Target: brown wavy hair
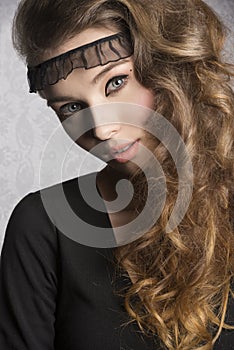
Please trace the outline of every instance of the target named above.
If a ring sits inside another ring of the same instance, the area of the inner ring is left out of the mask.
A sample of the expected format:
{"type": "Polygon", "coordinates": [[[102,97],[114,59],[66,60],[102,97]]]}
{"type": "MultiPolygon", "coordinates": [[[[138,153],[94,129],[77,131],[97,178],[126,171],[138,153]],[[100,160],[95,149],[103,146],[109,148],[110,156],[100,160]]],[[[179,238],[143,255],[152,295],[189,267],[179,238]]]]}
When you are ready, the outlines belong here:
{"type": "Polygon", "coordinates": [[[124,289],[125,305],[131,320],[136,321],[144,334],[158,334],[163,348],[173,350],[211,350],[223,327],[230,328],[225,322],[228,299],[234,297],[231,288],[234,272],[234,245],[233,222],[231,216],[233,212],[233,186],[234,162],[233,147],[234,133],[233,129],[234,97],[230,82],[233,72],[233,66],[223,61],[222,51],[226,35],[226,29],[218,17],[209,6],[200,0],[76,0],[40,1],[24,0],[20,4],[14,20],[13,33],[13,42],[19,53],[31,64],[40,61],[40,56],[49,48],[58,46],[65,40],[89,27],[98,26],[110,26],[122,31],[130,30],[134,45],[134,64],[136,77],[144,86],[154,91],[157,111],[167,118],[176,128],[184,140],[193,165],[194,184],[192,198],[188,209],[181,223],[170,233],[165,233],[165,228],[175,203],[178,189],[178,178],[173,161],[164,146],[160,142],[154,151],[164,171],[167,187],[167,199],[159,219],[152,229],[136,241],[116,249],[115,256],[120,273],[127,271],[133,282],[124,289]]]}

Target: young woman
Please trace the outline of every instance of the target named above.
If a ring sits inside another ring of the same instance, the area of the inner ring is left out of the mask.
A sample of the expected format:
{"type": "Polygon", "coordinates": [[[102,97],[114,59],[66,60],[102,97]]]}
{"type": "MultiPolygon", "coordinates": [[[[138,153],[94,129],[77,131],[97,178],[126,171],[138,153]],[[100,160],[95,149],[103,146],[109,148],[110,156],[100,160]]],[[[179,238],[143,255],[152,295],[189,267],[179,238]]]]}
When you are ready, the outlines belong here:
{"type": "MultiPolygon", "coordinates": [[[[77,178],[62,184],[67,201],[75,214],[88,224],[84,236],[89,235],[89,224],[98,228],[115,229],[136,219],[147,201],[145,195],[148,182],[141,170],[150,168],[150,161],[145,162],[144,149],[148,149],[160,163],[165,177],[167,195],[159,217],[152,226],[137,239],[128,240],[127,244],[103,248],[99,245],[86,245],[67,237],[65,208],[60,202],[56,185],[50,189],[46,204],[43,198],[43,191],[29,194],[16,206],[8,225],[1,256],[0,315],[0,348],[23,350],[152,349],[187,350],[234,349],[234,304],[233,300],[234,242],[232,214],[233,204],[233,131],[234,97],[229,81],[232,74],[232,67],[222,61],[222,50],[226,31],[219,19],[202,0],[62,0],[22,0],[19,6],[14,23],[13,35],[15,47],[27,61],[30,92],[37,92],[56,113],[67,131],[81,147],[91,152],[97,147],[105,145],[108,155],[107,166],[99,172],[81,177],[82,188],[88,193],[95,177],[98,192],[107,205],[116,199],[116,186],[120,179],[133,179],[134,199],[118,212],[96,210],[88,205],[77,186],[77,178]],[[166,227],[176,202],[179,180],[174,160],[164,142],[147,128],[151,109],[161,114],[179,133],[186,147],[193,170],[193,190],[189,205],[181,221],[168,231],[166,227]],[[138,107],[140,122],[129,122],[128,116],[120,117],[119,108],[124,105],[128,109],[129,105],[138,107]],[[108,113],[117,111],[116,116],[108,120],[108,113]],[[101,113],[96,113],[101,105],[101,113]]],[[[150,194],[158,194],[155,181],[150,194]]],[[[81,236],[83,227],[77,225],[76,229],[81,236]]],[[[147,208],[149,217],[152,208],[147,208]]]]}

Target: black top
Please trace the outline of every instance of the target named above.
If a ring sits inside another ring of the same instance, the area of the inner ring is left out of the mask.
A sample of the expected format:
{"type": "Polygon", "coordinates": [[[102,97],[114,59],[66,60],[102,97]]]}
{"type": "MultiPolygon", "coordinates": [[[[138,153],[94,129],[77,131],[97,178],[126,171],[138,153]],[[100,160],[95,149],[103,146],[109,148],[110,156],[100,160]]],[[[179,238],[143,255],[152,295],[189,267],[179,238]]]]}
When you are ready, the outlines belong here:
{"type": "MultiPolygon", "coordinates": [[[[27,195],[15,208],[9,222],[6,233],[2,250],[0,276],[0,350],[135,350],[160,349],[157,337],[151,338],[142,335],[136,323],[126,326],[120,326],[129,319],[123,305],[123,298],[114,292],[116,284],[120,287],[131,282],[127,276],[114,277],[113,248],[93,248],[78,243],[69,238],[59,231],[49,218],[43,206],[40,191],[27,195]]],[[[106,213],[101,213],[87,207],[77,188],[77,183],[75,179],[63,183],[65,192],[74,210],[89,221],[104,227],[110,227],[110,222],[106,213]]],[[[224,330],[214,348],[216,350],[234,350],[234,331],[224,330]]],[[[230,300],[228,311],[227,320],[234,325],[234,303],[230,300]]],[[[91,174],[82,177],[89,182],[91,174]]],[[[53,198],[56,207],[56,198],[53,198]]]]}

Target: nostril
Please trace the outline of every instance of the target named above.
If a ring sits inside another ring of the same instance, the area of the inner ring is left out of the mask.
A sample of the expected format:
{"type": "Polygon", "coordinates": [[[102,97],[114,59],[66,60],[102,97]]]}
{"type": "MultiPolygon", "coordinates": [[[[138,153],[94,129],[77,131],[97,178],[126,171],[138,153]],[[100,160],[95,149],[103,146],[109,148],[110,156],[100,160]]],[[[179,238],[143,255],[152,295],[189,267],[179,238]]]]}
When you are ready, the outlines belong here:
{"type": "Polygon", "coordinates": [[[95,136],[100,139],[102,140],[106,140],[109,139],[118,133],[120,129],[120,125],[118,124],[109,124],[107,125],[103,125],[95,127],[94,132],[95,136]]]}

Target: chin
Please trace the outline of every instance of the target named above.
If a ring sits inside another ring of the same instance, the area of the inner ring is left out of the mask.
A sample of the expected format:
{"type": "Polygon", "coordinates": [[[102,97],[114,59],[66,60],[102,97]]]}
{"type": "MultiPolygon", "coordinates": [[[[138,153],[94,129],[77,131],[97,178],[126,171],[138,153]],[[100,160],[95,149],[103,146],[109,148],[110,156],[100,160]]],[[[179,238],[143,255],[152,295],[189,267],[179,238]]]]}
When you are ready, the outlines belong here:
{"type": "Polygon", "coordinates": [[[129,177],[142,170],[134,163],[130,161],[128,161],[124,163],[117,162],[116,160],[112,160],[107,163],[107,167],[108,167],[111,169],[115,170],[120,173],[124,175],[129,177]]]}

